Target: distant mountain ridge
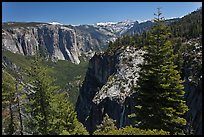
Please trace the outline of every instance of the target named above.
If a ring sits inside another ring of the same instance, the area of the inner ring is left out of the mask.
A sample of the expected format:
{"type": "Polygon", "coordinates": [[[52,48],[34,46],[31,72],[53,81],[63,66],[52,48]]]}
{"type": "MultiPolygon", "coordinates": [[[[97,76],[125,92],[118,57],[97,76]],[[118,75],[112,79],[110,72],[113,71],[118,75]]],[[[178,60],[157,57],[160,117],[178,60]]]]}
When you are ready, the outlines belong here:
{"type": "Polygon", "coordinates": [[[137,21],[127,20],[123,21],[117,22],[112,22],[98,23],[94,26],[99,27],[100,27],[104,29],[108,30],[113,33],[119,36],[121,35],[131,28],[132,28],[135,23],[137,23],[137,21]]]}
{"type": "MultiPolygon", "coordinates": [[[[102,22],[91,25],[75,25],[77,26],[69,25],[65,25],[58,22],[45,23],[39,22],[2,22],[2,50],[8,50],[14,53],[18,53],[27,56],[34,55],[36,52],[36,47],[43,52],[45,56],[50,58],[53,60],[68,60],[76,64],[80,63],[79,57],[83,55],[87,58],[91,58],[96,52],[101,52],[106,49],[110,41],[115,41],[119,37],[126,35],[130,35],[139,34],[150,29],[154,24],[151,20],[140,22],[132,20],[124,20],[126,21],[114,22],[102,22]]],[[[175,18],[171,19],[167,19],[166,22],[168,24],[179,21],[182,18],[175,18]]]]}
{"type": "MultiPolygon", "coordinates": [[[[77,116],[80,122],[82,122],[90,133],[91,134],[97,129],[97,125],[101,124],[105,114],[107,114],[116,121],[117,129],[131,125],[131,121],[130,114],[134,113],[135,106],[139,104],[134,104],[138,93],[134,88],[137,87],[137,79],[140,75],[141,69],[140,67],[143,62],[143,58],[144,50],[137,45],[131,45],[134,38],[136,42],[139,37],[133,37],[133,39],[125,39],[126,45],[118,40],[110,45],[109,50],[101,54],[95,54],[90,60],[88,69],[86,73],[85,79],[81,88],[80,91],[76,106],[77,116]]],[[[172,33],[171,41],[175,51],[179,63],[177,63],[180,67],[185,93],[184,98],[190,110],[185,115],[187,122],[185,129],[186,135],[202,135],[202,11],[200,8],[199,10],[185,16],[180,19],[172,19],[165,21],[169,25],[170,33],[172,33]]],[[[141,30],[135,23],[131,30],[141,30]]],[[[149,24],[152,25],[150,21],[148,22],[140,23],[146,30],[145,24],[149,24]]],[[[141,39],[145,41],[146,36],[141,35],[141,39]]],[[[142,42],[142,45],[148,46],[148,43],[142,42]]]]}
{"type": "MultiPolygon", "coordinates": [[[[71,101],[75,103],[77,98],[76,109],[78,118],[90,133],[95,130],[96,125],[100,124],[106,112],[112,119],[116,120],[116,125],[119,129],[132,123],[128,114],[132,114],[136,94],[131,91],[133,86],[137,84],[137,79],[139,76],[140,68],[139,64],[143,62],[142,54],[145,52],[137,48],[138,44],[134,42],[144,40],[145,36],[141,38],[136,35],[131,39],[126,39],[129,44],[133,40],[133,44],[126,45],[121,42],[121,48],[116,39],[121,36],[124,38],[128,38],[128,35],[140,34],[150,29],[155,24],[150,21],[136,22],[107,22],[91,25],[65,25],[58,22],[45,23],[35,22],[10,22],[2,23],[2,70],[7,71],[6,68],[12,69],[9,73],[15,72],[15,68],[19,67],[23,69],[29,66],[32,58],[31,56],[35,54],[37,49],[47,58],[51,58],[53,61],[47,60],[45,64],[56,80],[56,82],[62,89],[66,89],[70,96],[71,101]],[[114,41],[116,48],[112,48],[109,52],[102,52],[107,46],[109,41],[114,41]],[[61,61],[52,62],[59,59],[61,61]],[[78,94],[79,88],[81,93],[78,94]],[[17,54],[25,55],[22,56],[17,54]]],[[[178,40],[171,41],[175,48],[180,53],[182,61],[178,63],[182,66],[184,82],[185,98],[190,109],[186,115],[187,123],[186,131],[189,134],[202,135],[202,9],[199,9],[181,18],[166,19],[166,22],[170,27],[172,35],[176,38],[181,39],[180,44],[178,40]]],[[[25,92],[30,91],[26,89],[25,92]]]]}

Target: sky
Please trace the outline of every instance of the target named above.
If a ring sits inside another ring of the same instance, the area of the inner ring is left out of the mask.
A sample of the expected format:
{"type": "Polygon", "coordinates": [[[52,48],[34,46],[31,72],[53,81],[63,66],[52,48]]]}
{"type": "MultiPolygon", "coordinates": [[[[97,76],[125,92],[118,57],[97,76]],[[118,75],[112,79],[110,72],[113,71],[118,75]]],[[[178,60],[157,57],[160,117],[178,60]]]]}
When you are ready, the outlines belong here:
{"type": "Polygon", "coordinates": [[[159,6],[165,18],[179,17],[183,16],[193,11],[202,6],[202,2],[2,2],[2,21],[5,22],[11,21],[20,22],[58,22],[64,24],[78,25],[81,24],[94,24],[100,22],[115,22],[127,20],[127,19],[132,20],[136,20],[141,21],[146,20],[150,20],[154,18],[154,14],[159,6]]]}

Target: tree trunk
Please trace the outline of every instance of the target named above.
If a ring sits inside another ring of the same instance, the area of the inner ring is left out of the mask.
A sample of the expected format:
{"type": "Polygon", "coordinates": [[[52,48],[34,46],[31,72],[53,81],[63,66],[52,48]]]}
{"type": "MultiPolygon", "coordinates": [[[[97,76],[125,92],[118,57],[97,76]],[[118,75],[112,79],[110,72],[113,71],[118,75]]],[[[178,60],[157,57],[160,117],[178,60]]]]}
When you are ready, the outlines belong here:
{"type": "Polygon", "coordinates": [[[16,87],[17,99],[17,103],[19,116],[20,126],[20,134],[23,135],[23,125],[21,111],[19,99],[18,86],[18,80],[16,83],[16,87]]]}
{"type": "Polygon", "coordinates": [[[10,99],[9,108],[10,119],[9,128],[9,135],[13,135],[14,131],[14,127],[13,116],[12,106],[11,101],[12,103],[12,98],[10,99]]]}

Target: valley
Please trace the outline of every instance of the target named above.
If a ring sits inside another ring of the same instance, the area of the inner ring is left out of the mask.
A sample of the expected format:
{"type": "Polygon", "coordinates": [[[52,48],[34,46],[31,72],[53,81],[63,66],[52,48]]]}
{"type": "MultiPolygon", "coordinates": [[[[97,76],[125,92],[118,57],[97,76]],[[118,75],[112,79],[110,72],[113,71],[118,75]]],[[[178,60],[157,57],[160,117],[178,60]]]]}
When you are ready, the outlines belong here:
{"type": "Polygon", "coordinates": [[[2,130],[3,134],[22,135],[42,134],[67,135],[85,135],[89,134],[94,135],[117,135],[121,134],[126,135],[166,135],[173,134],[202,135],[202,7],[182,17],[163,20],[158,17],[158,22],[164,23],[159,25],[151,20],[140,22],[132,20],[128,20],[117,22],[102,22],[91,25],[90,24],[78,25],[66,25],[58,23],[28,22],[2,22],[2,103],[3,125],[2,130]],[[153,119],[148,114],[149,110],[144,107],[144,116],[149,117],[151,122],[145,120],[137,105],[141,103],[142,105],[150,107],[153,118],[158,113],[151,108],[153,103],[159,101],[163,102],[158,104],[162,109],[157,109],[170,120],[164,124],[153,119]],[[165,107],[165,99],[173,104],[177,101],[178,105],[165,107]],[[161,34],[161,41],[154,42],[158,34],[161,34]],[[160,95],[160,89],[166,92],[160,95]],[[156,46],[159,42],[161,49],[156,46]],[[171,117],[168,115],[174,115],[179,117],[171,117]],[[145,82],[149,84],[142,87],[145,82]],[[145,66],[145,61],[150,63],[145,66]],[[154,86],[159,83],[160,87],[154,86]],[[147,77],[150,81],[145,81],[147,77]],[[158,127],[154,124],[158,122],[158,127]]]}

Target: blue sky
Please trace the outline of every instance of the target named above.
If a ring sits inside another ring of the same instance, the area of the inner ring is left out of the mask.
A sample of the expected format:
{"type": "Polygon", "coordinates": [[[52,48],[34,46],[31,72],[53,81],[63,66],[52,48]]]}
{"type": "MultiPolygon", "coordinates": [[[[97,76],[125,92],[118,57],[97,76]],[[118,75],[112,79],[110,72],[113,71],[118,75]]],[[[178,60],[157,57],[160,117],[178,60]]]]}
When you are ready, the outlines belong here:
{"type": "Polygon", "coordinates": [[[161,7],[161,12],[162,10],[164,18],[179,17],[185,15],[193,11],[202,6],[202,2],[2,2],[2,21],[5,22],[9,21],[26,22],[31,22],[29,21],[38,22],[59,22],[63,24],[71,24],[75,25],[80,24],[93,24],[99,22],[109,22],[109,21],[113,22],[122,21],[127,19],[136,20],[141,20],[139,21],[153,19],[154,15],[153,15],[157,8],[157,7],[161,7]]]}

